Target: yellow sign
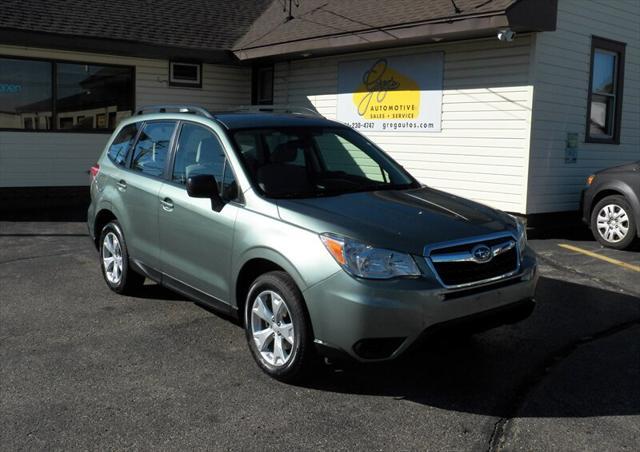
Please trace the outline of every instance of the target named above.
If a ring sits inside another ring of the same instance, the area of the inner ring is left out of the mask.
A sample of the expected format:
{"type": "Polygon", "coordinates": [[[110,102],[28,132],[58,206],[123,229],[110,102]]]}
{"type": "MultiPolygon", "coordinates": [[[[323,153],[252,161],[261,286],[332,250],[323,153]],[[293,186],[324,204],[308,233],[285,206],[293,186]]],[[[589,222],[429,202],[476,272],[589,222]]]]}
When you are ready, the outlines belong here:
{"type": "Polygon", "coordinates": [[[338,101],[337,116],[339,120],[354,128],[374,131],[379,130],[383,131],[396,130],[422,132],[440,132],[442,96],[443,54],[438,52],[425,54],[382,57],[372,60],[347,61],[339,64],[338,85],[338,101]]]}
{"type": "Polygon", "coordinates": [[[398,70],[389,66],[386,59],[380,59],[364,74],[362,82],[353,95],[353,101],[361,117],[365,119],[415,119],[419,116],[420,106],[420,93],[418,83],[398,70]]]}

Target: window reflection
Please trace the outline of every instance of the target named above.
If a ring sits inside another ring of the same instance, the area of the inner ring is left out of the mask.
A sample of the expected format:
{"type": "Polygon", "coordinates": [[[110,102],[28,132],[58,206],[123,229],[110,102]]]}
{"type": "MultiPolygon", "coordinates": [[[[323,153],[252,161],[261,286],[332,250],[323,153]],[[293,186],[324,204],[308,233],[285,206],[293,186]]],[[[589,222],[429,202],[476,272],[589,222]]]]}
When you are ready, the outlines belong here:
{"type": "Polygon", "coordinates": [[[113,129],[120,120],[131,115],[132,111],[132,72],[131,68],[77,64],[65,64],[59,63],[57,67],[57,96],[56,107],[58,127],[62,129],[113,129]]]}
{"type": "Polygon", "coordinates": [[[0,128],[19,129],[47,130],[52,128],[52,64],[48,62],[1,58],[0,63],[0,128]]]}
{"type": "Polygon", "coordinates": [[[159,177],[163,175],[171,138],[175,125],[173,122],[154,122],[146,124],[136,144],[131,165],[132,169],[148,175],[159,177]]]}
{"type": "Polygon", "coordinates": [[[109,66],[1,57],[0,62],[0,129],[23,129],[32,130],[75,129],[79,130],[94,129],[114,129],[120,120],[131,115],[133,110],[134,74],[133,67],[109,66]],[[53,98],[54,72],[56,80],[56,99],[53,98]]]}
{"type": "Polygon", "coordinates": [[[590,114],[589,123],[589,135],[592,137],[611,137],[614,132],[614,125],[616,97],[616,88],[615,83],[616,77],[617,55],[616,53],[600,49],[594,49],[593,58],[590,114]]]}
{"type": "Polygon", "coordinates": [[[592,87],[593,92],[608,93],[613,93],[614,87],[615,63],[615,54],[609,52],[605,52],[597,49],[594,54],[593,82],[592,87]]]}

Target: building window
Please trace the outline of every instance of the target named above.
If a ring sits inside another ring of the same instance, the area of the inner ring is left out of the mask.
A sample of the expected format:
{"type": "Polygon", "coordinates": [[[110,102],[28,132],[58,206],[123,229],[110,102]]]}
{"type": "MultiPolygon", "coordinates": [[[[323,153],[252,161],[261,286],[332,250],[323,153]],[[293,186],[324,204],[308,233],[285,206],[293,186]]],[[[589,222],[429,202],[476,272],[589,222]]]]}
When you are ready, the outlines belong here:
{"type": "Polygon", "coordinates": [[[273,105],[274,67],[272,66],[265,66],[263,67],[256,67],[253,69],[252,80],[252,104],[265,105],[273,105]]]}
{"type": "Polygon", "coordinates": [[[593,36],[592,40],[591,61],[586,133],[586,142],[592,142],[620,144],[620,129],[621,119],[625,53],[625,44],[593,36]]]}
{"type": "Polygon", "coordinates": [[[53,109],[52,102],[52,94],[53,90],[52,81],[52,63],[48,62],[5,58],[0,58],[0,129],[13,129],[46,130],[50,129],[52,124],[51,118],[53,109]]]}
{"type": "Polygon", "coordinates": [[[106,131],[113,130],[121,119],[132,115],[134,106],[134,69],[131,67],[9,58],[0,58],[0,129],[87,131],[100,129],[106,131]]]}
{"type": "Polygon", "coordinates": [[[132,95],[132,68],[82,64],[56,63],[56,104],[57,123],[59,129],[114,129],[115,123],[126,116],[130,116],[133,109],[132,95]],[[116,119],[110,124],[108,120],[110,114],[116,119]]]}
{"type": "Polygon", "coordinates": [[[202,65],[199,63],[170,62],[169,67],[169,85],[172,86],[202,88],[202,65]]]}

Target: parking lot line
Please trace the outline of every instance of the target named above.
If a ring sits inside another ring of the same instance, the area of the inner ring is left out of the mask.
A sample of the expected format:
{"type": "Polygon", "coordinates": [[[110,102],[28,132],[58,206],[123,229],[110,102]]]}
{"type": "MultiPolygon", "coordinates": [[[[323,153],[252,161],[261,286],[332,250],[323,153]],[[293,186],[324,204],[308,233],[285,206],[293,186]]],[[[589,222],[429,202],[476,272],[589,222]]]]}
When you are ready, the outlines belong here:
{"type": "Polygon", "coordinates": [[[633,271],[640,272],[640,266],[635,265],[624,262],[617,259],[612,258],[587,250],[572,245],[566,244],[558,244],[558,246],[572,251],[587,255],[588,256],[605,261],[607,262],[633,271]]]}

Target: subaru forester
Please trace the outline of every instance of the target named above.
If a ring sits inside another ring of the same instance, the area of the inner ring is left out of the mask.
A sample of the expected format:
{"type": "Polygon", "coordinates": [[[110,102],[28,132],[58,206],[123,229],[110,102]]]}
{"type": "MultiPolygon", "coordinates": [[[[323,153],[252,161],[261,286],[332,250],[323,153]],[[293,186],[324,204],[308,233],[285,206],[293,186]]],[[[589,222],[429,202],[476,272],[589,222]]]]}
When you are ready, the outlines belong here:
{"type": "Polygon", "coordinates": [[[249,349],[261,369],[274,378],[289,382],[300,378],[318,356],[368,362],[394,359],[436,330],[461,325],[482,329],[522,320],[532,312],[537,278],[536,259],[527,246],[525,227],[517,217],[422,184],[365,136],[338,122],[288,108],[252,109],[214,114],[202,108],[189,106],[162,106],[143,109],[119,124],[91,173],[91,203],[88,213],[88,228],[99,251],[101,269],[109,289],[124,294],[139,290],[146,277],[238,320],[245,329],[249,349]]]}

